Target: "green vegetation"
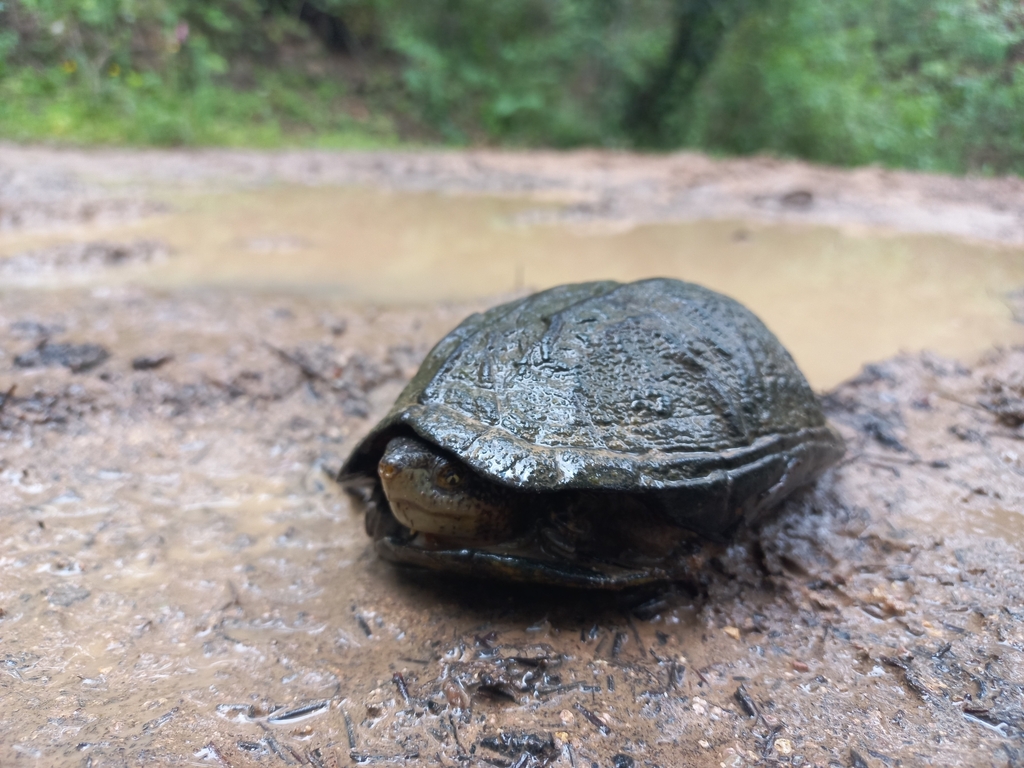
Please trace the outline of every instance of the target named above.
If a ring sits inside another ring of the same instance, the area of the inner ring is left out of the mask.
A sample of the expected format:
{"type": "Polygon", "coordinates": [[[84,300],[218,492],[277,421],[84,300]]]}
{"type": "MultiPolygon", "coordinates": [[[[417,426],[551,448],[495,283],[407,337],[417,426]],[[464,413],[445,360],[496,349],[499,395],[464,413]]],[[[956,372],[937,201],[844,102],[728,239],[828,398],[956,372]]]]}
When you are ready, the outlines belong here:
{"type": "Polygon", "coordinates": [[[376,146],[411,141],[552,146],[590,145],[662,149],[692,147],[725,153],[771,152],[840,164],[870,163],[936,170],[1024,173],[1024,8],[1018,0],[438,0],[229,0],[5,0],[0,3],[0,137],[85,143],[376,146]]]}
{"type": "Polygon", "coordinates": [[[20,140],[60,140],[81,143],[278,146],[284,144],[343,146],[381,145],[397,142],[396,133],[384,110],[372,117],[348,100],[349,88],[337,62],[298,17],[244,0],[213,4],[190,0],[15,0],[0,3],[0,136],[20,140]]]}
{"type": "Polygon", "coordinates": [[[862,0],[858,2],[826,3],[809,0],[776,0],[769,8],[747,15],[731,30],[692,104],[679,110],[674,136],[686,143],[727,152],[771,151],[834,163],[855,164],[872,162],[920,169],[1024,172],[1024,4],[1007,0],[862,0]]]}

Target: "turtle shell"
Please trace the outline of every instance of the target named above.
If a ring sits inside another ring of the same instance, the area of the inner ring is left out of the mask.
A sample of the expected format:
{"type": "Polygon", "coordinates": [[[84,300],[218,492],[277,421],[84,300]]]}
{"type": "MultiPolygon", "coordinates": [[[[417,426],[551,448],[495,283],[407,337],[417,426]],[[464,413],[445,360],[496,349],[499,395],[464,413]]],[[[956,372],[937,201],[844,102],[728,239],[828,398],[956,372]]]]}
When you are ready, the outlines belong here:
{"type": "Polygon", "coordinates": [[[583,490],[651,494],[665,498],[666,511],[677,524],[711,537],[721,537],[777,502],[794,488],[815,478],[843,454],[842,438],[827,424],[813,392],[785,348],[754,314],[735,301],[703,287],[672,279],[652,279],[627,284],[605,281],[561,286],[470,316],[436,345],[386,417],[359,443],[341,470],[342,479],[373,477],[387,442],[397,434],[412,432],[458,458],[486,479],[518,491],[547,492],[583,490]]]}

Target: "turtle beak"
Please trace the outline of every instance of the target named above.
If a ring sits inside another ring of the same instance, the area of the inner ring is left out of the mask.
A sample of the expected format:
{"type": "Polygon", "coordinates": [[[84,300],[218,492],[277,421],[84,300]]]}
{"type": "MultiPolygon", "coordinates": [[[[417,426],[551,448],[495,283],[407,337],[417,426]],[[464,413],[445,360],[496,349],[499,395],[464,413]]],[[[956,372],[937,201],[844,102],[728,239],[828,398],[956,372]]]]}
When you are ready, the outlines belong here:
{"type": "Polygon", "coordinates": [[[390,462],[383,458],[378,465],[378,475],[384,480],[391,480],[399,473],[400,469],[396,464],[390,462]]]}

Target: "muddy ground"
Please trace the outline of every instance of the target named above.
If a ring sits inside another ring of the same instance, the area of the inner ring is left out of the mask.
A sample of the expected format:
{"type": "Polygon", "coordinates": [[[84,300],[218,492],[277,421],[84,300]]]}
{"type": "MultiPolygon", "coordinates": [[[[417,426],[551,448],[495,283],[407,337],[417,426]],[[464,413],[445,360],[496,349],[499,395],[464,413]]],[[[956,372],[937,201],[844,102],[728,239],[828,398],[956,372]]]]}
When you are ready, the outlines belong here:
{"type": "Polygon", "coordinates": [[[284,183],[318,186],[360,184],[409,191],[441,191],[459,194],[513,195],[563,203],[558,209],[540,208],[530,218],[537,221],[600,223],[612,225],[722,218],[888,228],[896,231],[946,234],[1010,244],[1024,244],[1024,180],[1017,178],[961,178],[870,167],[847,170],[767,157],[715,159],[700,154],[644,155],[603,151],[554,152],[477,150],[473,151],[335,152],[310,150],[270,152],[239,150],[77,150],[0,144],[0,231],[119,220],[162,210],[163,204],[144,195],[156,188],[231,189],[284,183]]]}
{"type": "MultiPolygon", "coordinates": [[[[130,287],[4,291],[0,294],[0,765],[1024,766],[1024,349],[994,350],[981,360],[960,362],[915,353],[868,367],[825,397],[828,414],[848,439],[848,457],[815,486],[716,558],[699,585],[613,595],[473,584],[407,573],[376,560],[360,520],[332,479],[347,450],[389,405],[435,339],[477,306],[353,307],[332,297],[130,287]]],[[[257,183],[267,174],[368,167],[365,176],[324,181],[436,185],[444,190],[601,190],[611,204],[586,215],[645,210],[642,195],[663,193],[654,158],[594,156],[74,153],[5,147],[0,153],[0,220],[10,229],[76,227],[160,208],[134,185],[188,183],[257,183]]],[[[822,201],[863,195],[861,209],[889,217],[881,223],[1019,242],[1024,198],[1020,184],[675,157],[721,175],[713,184],[775,188],[770,216],[833,216],[822,201]],[[736,163],[778,168],[777,177],[738,172],[736,163]],[[907,195],[902,223],[887,194],[907,195]]]]}

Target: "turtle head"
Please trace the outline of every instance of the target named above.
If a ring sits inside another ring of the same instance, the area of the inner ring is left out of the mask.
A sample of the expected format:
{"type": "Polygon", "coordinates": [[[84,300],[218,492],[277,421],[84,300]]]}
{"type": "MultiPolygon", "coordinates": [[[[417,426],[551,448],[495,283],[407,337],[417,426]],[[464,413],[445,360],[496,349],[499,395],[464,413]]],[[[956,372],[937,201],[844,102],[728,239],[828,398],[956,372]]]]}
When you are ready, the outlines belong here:
{"type": "MultiPolygon", "coordinates": [[[[433,569],[540,583],[609,588],[617,588],[669,578],[666,567],[673,565],[689,535],[632,494],[573,493],[547,494],[525,493],[488,479],[437,446],[415,435],[390,438],[377,464],[378,488],[384,494],[367,507],[368,530],[375,539],[377,552],[391,561],[433,569]]],[[[701,568],[687,560],[687,565],[695,574],[701,568]]]]}
{"type": "Polygon", "coordinates": [[[474,544],[492,543],[506,539],[517,530],[521,516],[511,494],[503,493],[500,487],[486,481],[460,462],[447,456],[439,449],[419,439],[408,437],[396,437],[389,441],[379,462],[377,470],[386,497],[394,517],[411,531],[474,544]]]}

